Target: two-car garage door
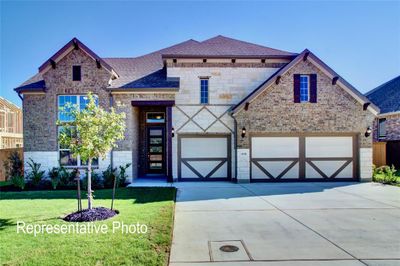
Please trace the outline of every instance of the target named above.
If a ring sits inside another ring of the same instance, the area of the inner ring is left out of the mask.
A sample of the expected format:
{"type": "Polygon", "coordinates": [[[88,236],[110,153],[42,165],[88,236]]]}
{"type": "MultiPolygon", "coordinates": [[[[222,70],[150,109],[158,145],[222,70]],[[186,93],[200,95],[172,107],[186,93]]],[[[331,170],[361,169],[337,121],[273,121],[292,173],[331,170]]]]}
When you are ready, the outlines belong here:
{"type": "Polygon", "coordinates": [[[316,181],[353,180],[357,179],[357,156],[356,145],[357,139],[355,135],[339,136],[308,136],[303,135],[299,136],[253,136],[251,139],[251,181],[273,181],[277,182],[290,181],[316,181]]]}

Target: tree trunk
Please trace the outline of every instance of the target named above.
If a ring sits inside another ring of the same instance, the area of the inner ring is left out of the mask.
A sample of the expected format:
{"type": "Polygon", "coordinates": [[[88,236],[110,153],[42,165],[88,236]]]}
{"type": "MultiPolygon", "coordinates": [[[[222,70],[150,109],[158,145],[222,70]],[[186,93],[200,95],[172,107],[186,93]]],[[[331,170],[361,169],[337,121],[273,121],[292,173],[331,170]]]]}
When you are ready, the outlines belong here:
{"type": "Polygon", "coordinates": [[[92,170],[91,168],[92,158],[89,158],[88,161],[88,173],[87,182],[88,204],[88,209],[92,209],[92,197],[91,180],[91,176],[92,170]]]}

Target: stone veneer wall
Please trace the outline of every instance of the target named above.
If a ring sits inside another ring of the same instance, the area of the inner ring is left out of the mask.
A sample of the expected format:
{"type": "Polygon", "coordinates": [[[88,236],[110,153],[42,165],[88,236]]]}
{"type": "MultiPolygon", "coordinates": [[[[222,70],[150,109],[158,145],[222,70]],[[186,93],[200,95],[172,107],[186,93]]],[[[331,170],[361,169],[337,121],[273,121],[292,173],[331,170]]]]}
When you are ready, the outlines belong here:
{"type": "Polygon", "coordinates": [[[373,131],[374,137],[374,141],[389,141],[400,140],[400,113],[396,114],[388,115],[382,114],[378,117],[381,118],[386,118],[386,124],[385,122],[386,132],[386,136],[383,138],[378,138],[378,124],[379,118],[375,119],[374,124],[374,133],[373,131]]]}
{"type": "Polygon", "coordinates": [[[199,77],[209,77],[209,104],[236,104],[261,84],[269,77],[279,69],[277,68],[258,68],[224,67],[173,67],[167,69],[168,77],[180,77],[180,89],[175,100],[177,105],[184,104],[200,104],[200,81],[199,77]]]}
{"type": "Polygon", "coordinates": [[[364,134],[368,126],[372,126],[375,116],[369,111],[363,111],[363,106],[341,88],[336,85],[332,85],[332,80],[311,63],[301,61],[282,76],[278,85],[274,84],[272,85],[251,102],[247,111],[243,109],[235,115],[238,128],[246,127],[247,131],[246,137],[242,138],[239,133],[237,137],[238,145],[238,158],[247,158],[246,155],[240,155],[245,150],[249,150],[250,133],[268,133],[279,132],[283,133],[302,132],[336,133],[339,132],[357,132],[359,136],[360,160],[360,176],[365,180],[371,178],[372,155],[372,136],[366,138],[364,134]],[[293,74],[317,74],[317,86],[318,90],[317,99],[317,103],[294,103],[293,82],[293,74]]]}

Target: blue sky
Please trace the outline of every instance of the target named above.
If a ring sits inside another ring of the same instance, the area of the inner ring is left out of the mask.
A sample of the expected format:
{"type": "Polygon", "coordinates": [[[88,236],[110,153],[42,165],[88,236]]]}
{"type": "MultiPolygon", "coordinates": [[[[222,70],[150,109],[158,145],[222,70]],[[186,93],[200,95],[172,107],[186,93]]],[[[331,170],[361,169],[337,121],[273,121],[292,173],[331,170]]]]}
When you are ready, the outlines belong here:
{"type": "Polygon", "coordinates": [[[78,2],[7,1],[0,0],[1,20],[0,95],[20,105],[21,101],[13,90],[17,86],[36,73],[39,66],[73,37],[77,37],[101,57],[125,57],[141,55],[188,39],[203,40],[219,34],[287,51],[300,52],[307,47],[363,93],[400,74],[400,1],[351,1],[308,1],[304,2],[296,1],[280,2],[264,1],[230,2],[226,1],[212,2],[193,1],[187,2],[175,2],[99,1],[78,2]]]}

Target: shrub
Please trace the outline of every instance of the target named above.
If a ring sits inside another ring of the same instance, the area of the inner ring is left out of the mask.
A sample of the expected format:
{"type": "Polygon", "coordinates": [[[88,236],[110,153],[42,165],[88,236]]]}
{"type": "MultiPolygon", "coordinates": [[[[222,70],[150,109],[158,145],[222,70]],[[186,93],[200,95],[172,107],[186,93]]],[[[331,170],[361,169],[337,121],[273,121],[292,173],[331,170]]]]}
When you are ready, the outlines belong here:
{"type": "Polygon", "coordinates": [[[11,179],[12,177],[17,176],[23,176],[23,162],[19,155],[17,151],[15,151],[11,153],[7,159],[3,164],[3,165],[5,169],[5,179],[6,181],[11,179]]]}
{"type": "Polygon", "coordinates": [[[110,164],[106,170],[102,172],[103,176],[103,181],[104,187],[108,188],[112,188],[113,186],[114,178],[118,177],[117,176],[117,172],[116,174],[117,168],[112,168],[110,164]]]}
{"type": "Polygon", "coordinates": [[[119,166],[120,171],[119,172],[117,183],[117,187],[121,186],[119,185],[124,185],[126,181],[127,176],[126,173],[127,168],[129,168],[131,164],[132,163],[129,163],[124,166],[119,166]]]}
{"type": "Polygon", "coordinates": [[[31,170],[28,175],[28,177],[31,181],[34,186],[37,186],[43,178],[44,176],[45,171],[41,171],[40,169],[42,164],[34,162],[32,159],[29,159],[29,162],[27,162],[31,170]]]}
{"type": "Polygon", "coordinates": [[[75,181],[76,173],[77,169],[73,169],[72,171],[68,171],[68,170],[61,166],[58,170],[59,172],[59,184],[62,186],[73,186],[75,185],[75,181]]]}
{"type": "Polygon", "coordinates": [[[398,178],[396,175],[396,170],[394,166],[393,165],[390,167],[385,165],[377,168],[373,168],[373,181],[375,182],[379,182],[385,184],[393,184],[397,183],[398,178]]]}
{"type": "Polygon", "coordinates": [[[52,169],[48,171],[48,173],[53,189],[56,189],[58,185],[60,182],[60,175],[59,168],[55,167],[52,168],[52,169]]]}
{"type": "MultiPolygon", "coordinates": [[[[91,182],[92,188],[103,188],[103,186],[101,178],[99,174],[95,172],[92,172],[91,177],[91,182]]],[[[86,171],[85,176],[83,180],[83,188],[86,189],[87,189],[87,187],[88,181],[87,183],[88,175],[88,171],[86,171]]]]}
{"type": "Polygon", "coordinates": [[[14,186],[19,188],[23,190],[25,187],[25,180],[24,176],[20,175],[16,175],[11,177],[11,181],[14,186]]]}

